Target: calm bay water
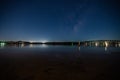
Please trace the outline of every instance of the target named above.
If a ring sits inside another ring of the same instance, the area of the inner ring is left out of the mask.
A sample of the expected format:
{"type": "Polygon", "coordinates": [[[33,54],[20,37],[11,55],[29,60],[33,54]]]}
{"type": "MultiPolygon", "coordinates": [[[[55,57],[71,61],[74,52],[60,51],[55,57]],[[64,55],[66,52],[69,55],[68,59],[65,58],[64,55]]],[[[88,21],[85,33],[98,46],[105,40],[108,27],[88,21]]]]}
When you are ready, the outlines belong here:
{"type": "Polygon", "coordinates": [[[25,45],[19,46],[4,46],[0,47],[0,62],[1,66],[0,67],[0,71],[1,75],[0,80],[44,80],[117,80],[118,77],[119,79],[120,63],[120,47],[95,47],[75,46],[62,46],[57,45],[55,46],[51,45],[47,45],[43,44],[44,45],[33,45],[23,46],[25,45]]]}

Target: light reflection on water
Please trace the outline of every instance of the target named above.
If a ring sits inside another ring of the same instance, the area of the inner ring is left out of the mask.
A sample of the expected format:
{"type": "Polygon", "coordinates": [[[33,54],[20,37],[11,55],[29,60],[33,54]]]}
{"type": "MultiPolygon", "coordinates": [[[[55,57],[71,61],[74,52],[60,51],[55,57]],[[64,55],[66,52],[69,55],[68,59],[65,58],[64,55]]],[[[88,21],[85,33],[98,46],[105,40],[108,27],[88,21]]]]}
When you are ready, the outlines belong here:
{"type": "MultiPolygon", "coordinates": [[[[117,52],[120,53],[120,47],[101,47],[97,46],[93,47],[87,46],[89,47],[83,46],[72,46],[54,45],[44,45],[46,44],[40,45],[36,45],[30,44],[32,45],[23,45],[5,46],[0,48],[0,58],[2,68],[0,68],[0,71],[7,72],[6,74],[2,74],[6,77],[12,76],[19,75],[16,80],[20,80],[21,78],[22,77],[27,76],[27,77],[32,74],[38,75],[42,76],[46,78],[46,76],[49,77],[48,74],[52,74],[55,76],[60,76],[60,74],[64,74],[67,77],[74,75],[71,77],[76,78],[76,75],[80,75],[79,80],[89,80],[93,80],[94,76],[99,75],[102,73],[104,73],[107,77],[110,76],[105,74],[109,74],[110,70],[111,71],[111,75],[114,76],[114,74],[117,75],[117,73],[113,70],[118,69],[117,71],[119,72],[119,66],[118,65],[120,61],[120,55],[115,53],[116,54],[111,54],[113,52],[117,52]],[[84,77],[84,78],[88,77],[90,74],[90,78],[86,79],[80,79],[84,77]],[[93,78],[91,79],[90,79],[92,74],[93,78]],[[109,68],[111,66],[113,67],[110,69],[109,68]],[[19,74],[22,73],[23,73],[23,75],[19,74]],[[42,75],[43,73],[44,75],[44,76],[42,75]],[[67,75],[65,74],[68,73],[67,75]],[[11,75],[14,74],[16,75],[11,75]],[[5,76],[8,75],[10,76],[5,76]],[[111,53],[109,54],[107,53],[111,53]],[[7,70],[6,68],[7,66],[7,70]],[[6,64],[8,65],[5,65],[6,64]]],[[[43,79],[39,79],[37,80],[41,80],[43,79]]],[[[105,80],[109,80],[111,79],[107,79],[105,80]]],[[[98,79],[101,80],[101,79],[102,78],[98,79]]],[[[10,79],[13,80],[15,79],[10,79]]],[[[29,80],[28,78],[27,80],[29,80]]],[[[58,78],[57,80],[59,80],[58,78]]],[[[96,78],[95,80],[97,80],[96,78]]]]}
{"type": "Polygon", "coordinates": [[[105,47],[105,51],[107,51],[107,47],[105,47]]]}
{"type": "Polygon", "coordinates": [[[36,45],[31,44],[25,47],[32,48],[47,48],[49,46],[45,44],[37,45],[36,45]]]}
{"type": "Polygon", "coordinates": [[[28,45],[21,44],[21,45],[7,46],[4,45],[0,47],[0,49],[4,50],[2,51],[6,50],[5,51],[7,50],[9,53],[9,50],[12,50],[16,52],[23,51],[42,51],[46,52],[53,51],[61,52],[65,52],[69,53],[67,52],[72,53],[70,52],[74,53],[78,52],[77,53],[81,52],[82,53],[87,53],[85,52],[89,53],[93,52],[91,53],[110,53],[114,51],[115,52],[120,52],[120,47],[111,47],[107,46],[103,47],[96,46],[92,47],[94,46],[86,46],[88,47],[84,46],[71,46],[65,45],[67,46],[63,45],[45,45],[47,44],[36,45],[32,44],[28,45]]]}
{"type": "Polygon", "coordinates": [[[79,52],[80,50],[80,45],[78,48],[79,52]]]}

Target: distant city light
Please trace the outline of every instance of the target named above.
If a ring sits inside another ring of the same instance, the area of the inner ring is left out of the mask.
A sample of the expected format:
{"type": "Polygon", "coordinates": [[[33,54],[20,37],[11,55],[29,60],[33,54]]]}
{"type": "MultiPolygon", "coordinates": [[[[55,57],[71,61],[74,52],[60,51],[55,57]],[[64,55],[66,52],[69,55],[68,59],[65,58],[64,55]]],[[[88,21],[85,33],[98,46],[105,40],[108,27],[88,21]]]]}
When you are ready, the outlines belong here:
{"type": "Polygon", "coordinates": [[[105,41],[105,46],[108,47],[108,42],[105,41]]]}
{"type": "Polygon", "coordinates": [[[80,50],[80,45],[78,48],[79,52],[80,50]]]}
{"type": "Polygon", "coordinates": [[[33,41],[28,41],[31,43],[33,43],[33,41]]]}
{"type": "Polygon", "coordinates": [[[42,40],[44,41],[40,41],[43,43],[49,42],[46,40],[42,40]]]}
{"type": "Polygon", "coordinates": [[[95,44],[96,48],[98,46],[98,42],[96,42],[95,44]]]}
{"type": "Polygon", "coordinates": [[[120,48],[120,43],[118,44],[119,46],[120,48]]]}
{"type": "Polygon", "coordinates": [[[6,43],[2,42],[0,44],[1,47],[4,47],[6,43]]]}
{"type": "Polygon", "coordinates": [[[28,41],[31,43],[37,42],[38,41],[32,40],[28,41]]]}
{"type": "Polygon", "coordinates": [[[109,44],[106,40],[105,42],[105,50],[106,52],[109,44]]]}

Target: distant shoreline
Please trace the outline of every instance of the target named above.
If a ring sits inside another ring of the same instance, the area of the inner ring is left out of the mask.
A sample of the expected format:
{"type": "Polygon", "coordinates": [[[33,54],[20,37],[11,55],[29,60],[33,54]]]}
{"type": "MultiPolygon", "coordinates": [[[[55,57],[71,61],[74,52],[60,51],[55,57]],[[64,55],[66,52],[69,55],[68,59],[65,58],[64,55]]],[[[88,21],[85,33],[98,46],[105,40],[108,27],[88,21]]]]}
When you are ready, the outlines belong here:
{"type": "Polygon", "coordinates": [[[71,42],[43,42],[45,43],[41,42],[35,42],[21,41],[0,41],[0,45],[2,46],[7,45],[11,45],[9,46],[14,45],[23,45],[21,46],[25,45],[24,46],[33,44],[32,45],[44,44],[49,45],[71,45],[84,46],[107,46],[105,47],[109,46],[113,46],[120,47],[120,40],[93,40],[91,41],[83,41],[73,42],[75,41],[71,42]]]}

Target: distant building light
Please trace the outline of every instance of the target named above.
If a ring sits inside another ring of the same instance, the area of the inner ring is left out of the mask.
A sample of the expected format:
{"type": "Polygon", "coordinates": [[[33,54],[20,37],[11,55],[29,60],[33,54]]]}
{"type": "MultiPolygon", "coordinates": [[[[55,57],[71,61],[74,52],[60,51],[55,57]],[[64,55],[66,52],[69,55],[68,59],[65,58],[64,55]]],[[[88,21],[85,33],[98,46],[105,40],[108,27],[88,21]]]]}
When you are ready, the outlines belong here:
{"type": "Polygon", "coordinates": [[[96,42],[95,44],[96,48],[98,46],[98,42],[96,42]]]}
{"type": "Polygon", "coordinates": [[[1,47],[4,47],[6,43],[2,42],[0,44],[1,47]]]}
{"type": "Polygon", "coordinates": [[[45,43],[48,41],[44,40],[40,42],[45,43]]]}
{"type": "Polygon", "coordinates": [[[120,43],[118,44],[119,46],[120,48],[120,43]]]}
{"type": "Polygon", "coordinates": [[[30,43],[33,43],[33,41],[30,41],[30,43]]]}
{"type": "Polygon", "coordinates": [[[109,42],[105,41],[105,46],[108,47],[108,43],[109,42]]]}

